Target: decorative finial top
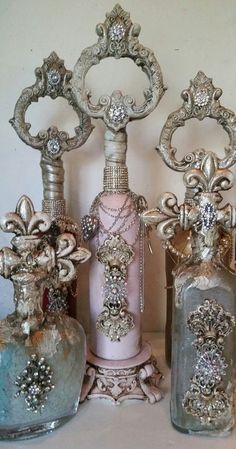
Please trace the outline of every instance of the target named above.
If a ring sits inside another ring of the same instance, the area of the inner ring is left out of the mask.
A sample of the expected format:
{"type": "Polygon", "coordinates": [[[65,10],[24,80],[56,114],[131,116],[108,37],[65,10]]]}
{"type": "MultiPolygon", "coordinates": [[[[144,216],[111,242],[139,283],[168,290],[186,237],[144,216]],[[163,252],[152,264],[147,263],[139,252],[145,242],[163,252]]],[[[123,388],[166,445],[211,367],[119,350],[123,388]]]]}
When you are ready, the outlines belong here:
{"type": "Polygon", "coordinates": [[[51,225],[51,221],[50,217],[46,214],[42,212],[35,212],[32,202],[27,196],[23,195],[19,200],[16,206],[15,212],[6,213],[4,217],[0,221],[0,227],[3,232],[13,233],[17,236],[32,236],[47,232],[51,225]]]}
{"type": "Polygon", "coordinates": [[[222,94],[222,90],[214,86],[211,78],[209,78],[200,70],[194,79],[190,81],[190,85],[188,89],[184,90],[181,95],[184,101],[180,108],[169,115],[161,133],[158,150],[165,163],[171,168],[177,171],[185,171],[191,168],[199,168],[203,159],[207,153],[204,149],[198,149],[185,155],[181,161],[176,159],[176,148],[173,148],[171,143],[174,132],[180,127],[185,125],[186,121],[194,118],[200,120],[208,117],[216,120],[223,128],[227,133],[229,137],[229,144],[225,151],[225,156],[223,159],[217,158],[219,168],[222,169],[232,166],[236,160],[236,118],[234,112],[220,105],[219,99],[222,94]]]}
{"type": "Polygon", "coordinates": [[[64,61],[59,58],[54,51],[44,61],[42,66],[35,69],[36,80],[35,84],[30,87],[25,88],[22,92],[15,106],[14,116],[10,122],[21,139],[28,145],[34,148],[41,150],[45,157],[53,160],[61,157],[63,153],[79,147],[87,140],[93,128],[90,118],[86,114],[82,113],[76,102],[74,102],[71,92],[70,81],[73,73],[65,68],[64,61]],[[32,136],[29,131],[31,126],[30,123],[26,123],[25,119],[26,111],[31,104],[46,96],[48,96],[54,99],[61,97],[65,98],[75,111],[79,119],[79,125],[75,129],[75,136],[69,137],[68,133],[64,131],[59,131],[56,126],[52,126],[46,130],[40,131],[36,136],[32,136]]]}
{"type": "Polygon", "coordinates": [[[97,25],[96,30],[98,37],[98,42],[90,47],[84,49],[78,61],[75,66],[72,81],[74,97],[81,107],[91,117],[103,119],[108,128],[116,132],[125,127],[130,120],[140,119],[152,112],[160,100],[165,90],[163,83],[161,70],[153,52],[139,43],[138,37],[141,29],[140,25],[133,24],[130,18],[130,14],[122,9],[118,3],[110,13],[106,14],[105,22],[97,25]],[[90,68],[98,63],[107,57],[122,58],[126,57],[132,59],[147,75],[149,82],[149,86],[144,92],[144,103],[137,107],[134,97],[127,95],[124,96],[120,91],[116,91],[109,95],[104,95],[100,97],[96,105],[91,102],[91,94],[85,87],[85,77],[90,68]]]}

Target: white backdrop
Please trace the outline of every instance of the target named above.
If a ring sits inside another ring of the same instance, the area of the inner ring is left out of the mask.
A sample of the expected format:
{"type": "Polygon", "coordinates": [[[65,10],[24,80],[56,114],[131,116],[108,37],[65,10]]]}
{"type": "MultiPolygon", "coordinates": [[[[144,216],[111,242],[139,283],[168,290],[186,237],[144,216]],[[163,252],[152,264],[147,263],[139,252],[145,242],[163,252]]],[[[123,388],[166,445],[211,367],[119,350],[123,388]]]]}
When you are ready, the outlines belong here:
{"type": "MultiPolygon", "coordinates": [[[[161,129],[169,113],[178,108],[182,103],[180,92],[189,86],[189,81],[200,69],[213,78],[215,86],[223,88],[222,104],[236,110],[236,62],[236,0],[124,0],[120,5],[131,13],[132,20],[141,24],[140,42],[154,50],[162,69],[165,83],[169,88],[157,108],[147,119],[129,124],[128,129],[129,140],[128,161],[131,188],[136,192],[145,195],[151,208],[155,206],[157,196],[164,191],[173,191],[183,200],[184,191],[181,174],[175,173],[166,168],[155,151],[161,129]]],[[[72,70],[83,48],[96,42],[95,25],[104,21],[106,12],[111,10],[114,5],[111,0],[17,0],[0,0],[0,37],[1,41],[0,88],[0,193],[0,215],[14,209],[17,200],[24,192],[31,197],[37,210],[41,208],[42,189],[39,162],[40,154],[22,143],[7,121],[13,116],[14,106],[22,89],[34,83],[34,70],[53,49],[64,60],[67,68],[72,70]]],[[[87,213],[93,198],[102,189],[103,149],[104,124],[96,120],[96,128],[83,148],[64,155],[66,175],[65,194],[69,213],[76,219],[87,213]]],[[[144,315],[144,330],[152,331],[163,329],[165,321],[165,296],[164,253],[153,233],[152,237],[154,254],[146,256],[146,309],[144,315]]],[[[145,77],[131,61],[106,60],[99,66],[92,69],[87,80],[95,95],[120,89],[139,98],[146,83],[145,77]]],[[[223,146],[227,144],[227,136],[213,121],[207,120],[203,122],[192,122],[177,132],[173,142],[180,150],[179,155],[201,146],[222,153],[223,146]]],[[[32,133],[54,124],[73,133],[73,127],[77,124],[75,115],[63,100],[44,99],[30,108],[27,118],[32,124],[32,133]]],[[[88,264],[80,268],[80,298],[78,304],[78,317],[88,330],[88,293],[87,288],[88,264]]],[[[9,281],[0,279],[0,318],[12,309],[12,289],[9,281]]],[[[9,243],[10,235],[0,234],[0,248],[9,243]]],[[[228,196],[233,202],[235,189],[228,196]]]]}

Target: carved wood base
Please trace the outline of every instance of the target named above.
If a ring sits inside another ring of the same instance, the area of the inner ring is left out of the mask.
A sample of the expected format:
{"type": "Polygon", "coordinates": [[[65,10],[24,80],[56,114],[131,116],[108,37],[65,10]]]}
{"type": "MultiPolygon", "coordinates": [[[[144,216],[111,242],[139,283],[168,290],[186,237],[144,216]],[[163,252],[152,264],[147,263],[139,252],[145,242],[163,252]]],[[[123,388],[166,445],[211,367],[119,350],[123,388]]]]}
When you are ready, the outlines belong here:
{"type": "Polygon", "coordinates": [[[159,389],[159,385],[162,375],[158,369],[156,360],[151,354],[151,348],[148,343],[144,343],[141,351],[137,356],[127,360],[114,361],[106,360],[97,357],[90,352],[88,354],[87,367],[81,397],[81,403],[86,399],[101,398],[108,399],[118,404],[128,399],[136,399],[147,400],[151,405],[158,401],[163,397],[161,390],[159,389]]]}

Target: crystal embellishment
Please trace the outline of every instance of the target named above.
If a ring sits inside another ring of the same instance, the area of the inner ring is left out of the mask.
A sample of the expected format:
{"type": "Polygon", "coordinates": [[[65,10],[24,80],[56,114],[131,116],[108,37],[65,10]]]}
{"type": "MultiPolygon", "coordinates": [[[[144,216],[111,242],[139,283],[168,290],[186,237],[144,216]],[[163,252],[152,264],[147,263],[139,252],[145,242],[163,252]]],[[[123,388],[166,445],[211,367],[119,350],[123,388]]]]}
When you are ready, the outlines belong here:
{"type": "Polygon", "coordinates": [[[63,287],[59,288],[49,288],[48,297],[48,311],[51,313],[62,313],[67,314],[68,310],[68,292],[67,287],[63,287]]]}
{"type": "Polygon", "coordinates": [[[127,120],[127,114],[125,109],[123,105],[121,104],[112,104],[108,114],[111,121],[115,124],[122,123],[126,118],[127,120]]]}
{"type": "Polygon", "coordinates": [[[52,377],[52,371],[49,365],[47,365],[45,360],[43,357],[39,358],[36,354],[32,354],[30,359],[27,363],[27,365],[20,375],[16,379],[15,383],[19,388],[15,396],[17,399],[21,396],[25,396],[25,401],[27,406],[27,410],[36,413],[41,412],[44,407],[47,400],[47,395],[54,387],[51,381],[52,377]]]}
{"type": "Polygon", "coordinates": [[[109,31],[110,39],[118,43],[124,39],[125,35],[125,28],[122,23],[117,22],[111,27],[109,31]]]}
{"type": "Polygon", "coordinates": [[[49,140],[48,139],[47,146],[47,150],[49,154],[49,155],[54,156],[59,154],[61,148],[59,140],[57,138],[53,138],[49,140]]]}
{"type": "Polygon", "coordinates": [[[200,108],[207,106],[209,102],[210,98],[210,97],[206,88],[199,88],[201,89],[197,89],[195,94],[194,95],[194,101],[195,105],[199,107],[200,108]]]}
{"type": "Polygon", "coordinates": [[[48,72],[48,82],[51,86],[55,87],[56,86],[60,83],[61,79],[61,75],[60,74],[57,70],[53,69],[48,72]]]}
{"type": "Polygon", "coordinates": [[[208,202],[207,202],[200,206],[201,215],[202,227],[203,232],[204,231],[207,231],[212,228],[215,224],[217,219],[217,216],[216,209],[212,203],[208,202]]]}
{"type": "Polygon", "coordinates": [[[190,331],[198,337],[194,340],[193,345],[197,350],[197,362],[194,371],[189,390],[185,393],[182,404],[187,414],[190,414],[200,420],[201,424],[208,425],[214,423],[222,414],[227,412],[232,405],[230,396],[224,386],[223,378],[226,374],[227,365],[223,356],[224,344],[224,338],[232,331],[235,324],[235,318],[213,299],[205,299],[204,303],[199,306],[195,311],[190,313],[187,324],[190,331]]]}

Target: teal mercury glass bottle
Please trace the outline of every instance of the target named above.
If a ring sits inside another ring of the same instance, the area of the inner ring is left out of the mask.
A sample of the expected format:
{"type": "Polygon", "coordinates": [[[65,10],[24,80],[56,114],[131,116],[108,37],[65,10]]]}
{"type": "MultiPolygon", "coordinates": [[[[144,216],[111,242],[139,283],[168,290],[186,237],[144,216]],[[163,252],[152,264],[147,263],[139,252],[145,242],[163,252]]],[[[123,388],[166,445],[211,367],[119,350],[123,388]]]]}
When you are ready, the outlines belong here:
{"type": "Polygon", "coordinates": [[[56,275],[61,282],[70,282],[76,274],[75,265],[88,259],[90,253],[85,249],[76,247],[76,242],[73,234],[65,233],[57,236],[55,247],[51,246],[46,236],[51,224],[50,218],[44,213],[35,213],[31,201],[26,197],[22,197],[17,205],[15,213],[7,213],[0,223],[1,229],[6,232],[12,232],[16,234],[12,241],[12,248],[3,248],[0,252],[0,274],[13,282],[14,292],[15,312],[4,319],[0,322],[0,439],[29,438],[49,432],[64,423],[77,413],[86,360],[86,348],[84,331],[76,320],[59,313],[46,313],[42,311],[42,302],[46,283],[50,275],[56,275]]]}

